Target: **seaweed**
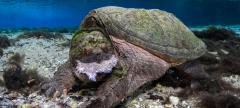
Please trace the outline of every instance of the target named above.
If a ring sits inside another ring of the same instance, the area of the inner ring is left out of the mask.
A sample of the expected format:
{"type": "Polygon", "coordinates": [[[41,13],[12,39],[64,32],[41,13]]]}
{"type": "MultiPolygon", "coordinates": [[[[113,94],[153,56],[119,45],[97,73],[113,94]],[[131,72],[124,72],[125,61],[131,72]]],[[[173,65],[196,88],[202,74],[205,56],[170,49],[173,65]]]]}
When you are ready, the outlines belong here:
{"type": "MultiPolygon", "coordinates": [[[[198,96],[202,98],[201,99],[200,105],[204,107],[205,108],[239,108],[240,104],[240,99],[238,98],[240,89],[232,87],[232,85],[226,82],[221,79],[223,75],[225,75],[223,76],[235,74],[240,75],[240,68],[239,70],[240,62],[239,55],[240,43],[239,38],[235,37],[231,37],[235,35],[232,35],[228,38],[221,40],[216,41],[209,39],[203,39],[206,44],[208,48],[208,50],[215,51],[219,54],[213,55],[208,53],[198,59],[205,67],[205,71],[211,76],[211,79],[203,81],[202,80],[200,87],[202,88],[198,91],[193,91],[198,93],[198,96]],[[229,52],[227,53],[223,53],[222,49],[223,50],[229,52]]],[[[230,34],[234,34],[232,33],[227,33],[230,34]]]]}
{"type": "Polygon", "coordinates": [[[208,39],[213,40],[222,40],[231,39],[235,39],[236,35],[237,34],[233,31],[228,29],[222,28],[213,27],[209,27],[207,30],[201,31],[193,31],[196,36],[200,38],[208,39]]]}
{"type": "Polygon", "coordinates": [[[69,30],[66,28],[61,28],[58,30],[56,30],[60,33],[69,33],[69,30]]]}
{"type": "MultiPolygon", "coordinates": [[[[181,87],[185,89],[177,95],[183,98],[187,98],[193,95],[199,97],[200,97],[201,101],[198,104],[204,108],[239,108],[240,100],[237,96],[239,96],[240,94],[239,93],[240,89],[232,87],[232,85],[222,80],[221,79],[221,72],[217,70],[203,70],[210,76],[208,77],[193,77],[196,76],[202,76],[202,73],[199,73],[199,70],[190,69],[193,71],[191,72],[195,74],[194,76],[188,75],[188,73],[182,71],[186,71],[187,70],[177,69],[178,67],[171,69],[167,71],[166,75],[165,75],[156,82],[160,83],[162,85],[166,86],[175,87],[173,88],[181,87]]],[[[187,65],[185,64],[184,64],[182,65],[187,65]]]]}
{"type": "MultiPolygon", "coordinates": [[[[39,76],[36,69],[23,69],[22,66],[24,62],[24,54],[16,53],[14,55],[10,57],[5,65],[5,66],[3,70],[3,77],[5,84],[6,88],[10,90],[20,90],[20,89],[24,91],[24,90],[29,89],[30,91],[33,90],[38,90],[38,86],[42,81],[47,80],[43,77],[39,76]]],[[[27,90],[26,93],[29,93],[29,91],[27,90]]]]}
{"type": "Polygon", "coordinates": [[[9,58],[7,63],[3,70],[4,74],[3,72],[3,76],[5,83],[6,87],[9,89],[18,89],[25,85],[26,81],[25,83],[26,78],[25,77],[26,75],[23,71],[22,73],[22,69],[21,64],[22,64],[24,59],[24,55],[17,53],[16,53],[11,57],[9,58]]]}
{"type": "Polygon", "coordinates": [[[199,106],[206,108],[240,108],[240,99],[238,98],[240,94],[240,88],[234,88],[231,84],[226,82],[222,80],[222,77],[235,74],[240,75],[240,68],[239,70],[240,62],[239,56],[240,52],[240,42],[239,38],[235,37],[235,33],[230,30],[224,29],[220,29],[212,27],[207,30],[200,32],[195,32],[196,35],[201,38],[206,43],[208,51],[206,54],[196,60],[203,67],[203,71],[208,74],[209,77],[202,78],[194,77],[195,76],[201,76],[201,73],[199,73],[199,69],[194,69],[191,65],[191,61],[185,63],[179,66],[170,69],[163,77],[158,80],[158,84],[159,83],[166,86],[170,86],[175,88],[180,87],[184,88],[183,92],[179,93],[178,95],[183,98],[187,98],[192,95],[200,97],[201,101],[199,102],[199,106]],[[188,68],[183,68],[188,66],[192,67],[190,74],[186,72],[188,68]],[[217,53],[215,54],[208,53],[211,51],[217,53]]]}
{"type": "Polygon", "coordinates": [[[4,84],[3,80],[0,79],[0,86],[4,86],[4,84]]]}
{"type": "Polygon", "coordinates": [[[12,45],[11,44],[11,43],[8,37],[4,35],[0,35],[0,48],[6,48],[12,45]]]}
{"type": "Polygon", "coordinates": [[[64,39],[64,37],[61,33],[55,32],[57,33],[50,32],[47,30],[40,30],[42,29],[38,30],[30,31],[25,32],[17,37],[17,39],[33,38],[38,38],[53,39],[64,39]]]}
{"type": "Polygon", "coordinates": [[[240,99],[238,97],[234,96],[231,94],[226,93],[224,94],[213,94],[215,95],[210,94],[206,94],[203,96],[201,98],[202,101],[201,104],[204,108],[240,108],[240,99]]]}
{"type": "Polygon", "coordinates": [[[0,48],[0,59],[3,55],[3,53],[4,53],[2,48],[0,48]]]}

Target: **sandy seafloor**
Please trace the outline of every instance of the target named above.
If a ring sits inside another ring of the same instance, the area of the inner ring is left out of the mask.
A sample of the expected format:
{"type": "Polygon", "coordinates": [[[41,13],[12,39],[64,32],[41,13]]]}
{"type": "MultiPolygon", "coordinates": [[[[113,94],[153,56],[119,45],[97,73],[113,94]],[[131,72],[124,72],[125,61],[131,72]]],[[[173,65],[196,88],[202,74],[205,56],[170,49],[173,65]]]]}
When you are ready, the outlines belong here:
{"type": "MultiPolygon", "coordinates": [[[[60,65],[67,61],[68,55],[69,47],[62,46],[61,44],[66,42],[72,38],[72,34],[64,34],[65,39],[38,39],[34,38],[22,39],[14,44],[16,45],[4,49],[4,56],[0,60],[0,71],[2,71],[3,64],[6,63],[7,58],[8,58],[16,52],[23,53],[25,54],[24,68],[28,68],[32,69],[36,68],[38,70],[39,74],[45,77],[51,78],[59,65],[60,65]]],[[[176,96],[177,93],[183,89],[180,88],[165,87],[159,84],[156,87],[139,95],[134,99],[128,102],[127,103],[126,107],[131,108],[197,108],[196,103],[200,100],[196,97],[192,97],[185,99],[176,96]],[[164,99],[158,99],[154,100],[149,98],[148,92],[162,97],[164,99]],[[169,102],[163,102],[163,100],[169,100],[169,102]]],[[[68,96],[64,96],[56,99],[52,99],[48,98],[43,95],[38,94],[38,91],[28,96],[23,96],[20,94],[14,97],[13,95],[5,94],[7,90],[3,87],[0,87],[0,103],[0,107],[9,107],[12,105],[18,105],[24,108],[31,108],[28,106],[36,106],[44,108],[66,107],[68,106],[73,108],[80,107],[92,98],[87,96],[85,97],[77,96],[77,93],[72,93],[68,96]]],[[[240,75],[233,75],[222,78],[226,81],[231,83],[235,88],[240,88],[240,75]]],[[[240,25],[236,25],[234,26],[226,26],[229,28],[240,34],[240,25]]],[[[201,27],[192,27],[191,30],[204,30],[209,26],[203,26],[201,27]]],[[[17,37],[21,32],[17,33],[6,34],[12,39],[17,37]]],[[[2,75],[0,77],[2,80],[2,75]]]]}
{"type": "MultiPolygon", "coordinates": [[[[29,38],[27,39],[22,39],[16,42],[14,46],[11,46],[4,50],[4,55],[1,59],[0,64],[1,65],[0,70],[2,70],[2,65],[6,62],[7,58],[11,57],[14,53],[18,52],[25,55],[24,63],[23,67],[25,67],[31,69],[37,69],[39,73],[45,77],[51,78],[59,65],[62,64],[67,61],[68,57],[68,55],[69,47],[65,47],[61,46],[61,44],[69,40],[65,39],[43,39],[29,38]]],[[[66,38],[71,38],[71,35],[65,35],[66,38]]],[[[14,38],[16,36],[14,36],[10,38],[14,38]]]]}

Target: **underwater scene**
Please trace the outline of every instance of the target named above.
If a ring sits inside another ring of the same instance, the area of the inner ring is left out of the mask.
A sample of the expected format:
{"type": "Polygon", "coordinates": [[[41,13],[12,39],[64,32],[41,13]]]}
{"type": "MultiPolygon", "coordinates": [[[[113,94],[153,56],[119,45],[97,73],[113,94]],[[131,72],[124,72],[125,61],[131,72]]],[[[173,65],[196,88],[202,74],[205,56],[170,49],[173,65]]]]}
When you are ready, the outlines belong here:
{"type": "Polygon", "coordinates": [[[0,0],[0,108],[240,108],[240,0],[0,0]]]}

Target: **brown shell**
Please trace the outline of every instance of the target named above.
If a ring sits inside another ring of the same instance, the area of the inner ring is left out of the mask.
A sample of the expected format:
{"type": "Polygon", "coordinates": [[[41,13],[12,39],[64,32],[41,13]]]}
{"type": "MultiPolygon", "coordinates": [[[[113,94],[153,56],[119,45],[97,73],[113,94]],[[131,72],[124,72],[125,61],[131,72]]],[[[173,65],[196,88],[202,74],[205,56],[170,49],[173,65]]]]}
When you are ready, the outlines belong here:
{"type": "Polygon", "coordinates": [[[167,12],[155,9],[148,10],[144,9],[125,8],[119,7],[110,6],[96,9],[89,13],[89,14],[81,24],[81,28],[84,29],[95,27],[100,27],[107,35],[116,37],[120,39],[123,39],[130,43],[139,46],[163,59],[168,62],[172,64],[178,64],[187,60],[195,59],[203,55],[206,51],[206,46],[203,41],[198,38],[178,19],[172,14],[167,12]]]}

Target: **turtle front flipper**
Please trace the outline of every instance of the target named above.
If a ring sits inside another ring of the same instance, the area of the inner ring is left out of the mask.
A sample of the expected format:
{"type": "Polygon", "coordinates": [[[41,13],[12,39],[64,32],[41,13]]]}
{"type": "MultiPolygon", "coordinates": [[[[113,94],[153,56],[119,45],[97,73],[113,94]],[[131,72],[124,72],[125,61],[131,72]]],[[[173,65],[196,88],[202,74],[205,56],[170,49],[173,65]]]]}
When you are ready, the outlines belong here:
{"type": "Polygon", "coordinates": [[[41,88],[41,91],[45,93],[45,95],[49,96],[50,97],[57,97],[63,94],[67,94],[68,91],[72,89],[72,87],[76,84],[76,80],[74,79],[76,79],[73,74],[72,68],[69,62],[67,62],[65,63],[59,67],[57,71],[54,75],[53,79],[52,79],[49,81],[45,83],[44,82],[41,88]]]}
{"type": "Polygon", "coordinates": [[[90,104],[87,108],[111,108],[115,106],[120,103],[121,100],[127,96],[131,95],[133,93],[140,87],[149,82],[157,79],[163,75],[169,67],[170,67],[168,63],[161,59],[155,56],[150,53],[139,47],[122,40],[112,37],[114,45],[116,46],[119,58],[120,61],[119,61],[122,67],[122,73],[126,73],[121,76],[113,76],[116,70],[112,73],[113,75],[110,79],[101,85],[98,89],[96,93],[98,99],[90,104]]]}

